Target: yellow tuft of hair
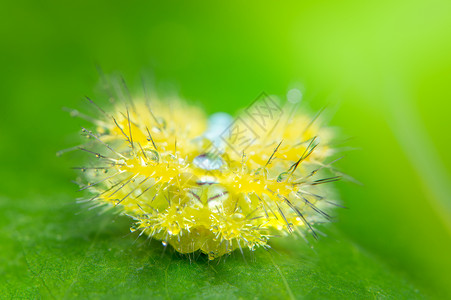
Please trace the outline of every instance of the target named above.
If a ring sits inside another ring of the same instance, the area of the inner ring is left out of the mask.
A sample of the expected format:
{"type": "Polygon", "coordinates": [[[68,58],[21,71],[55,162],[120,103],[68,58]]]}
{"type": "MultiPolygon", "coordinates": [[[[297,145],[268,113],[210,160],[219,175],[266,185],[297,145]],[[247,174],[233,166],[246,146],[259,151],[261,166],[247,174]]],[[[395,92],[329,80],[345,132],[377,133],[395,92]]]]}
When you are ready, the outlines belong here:
{"type": "Polygon", "coordinates": [[[99,204],[118,206],[135,221],[131,229],[159,240],[181,253],[190,253],[200,250],[213,260],[236,249],[266,247],[271,236],[296,232],[303,233],[309,231],[315,236],[314,224],[330,218],[328,211],[332,207],[322,183],[334,182],[338,177],[317,178],[329,165],[325,162],[334,152],[329,145],[331,134],[330,129],[318,127],[310,117],[291,111],[286,111],[286,107],[273,116],[271,128],[260,127],[257,120],[272,113],[251,115],[248,111],[242,113],[222,131],[213,138],[206,133],[212,126],[202,110],[179,101],[167,103],[154,101],[150,104],[136,99],[132,105],[115,105],[109,114],[104,112],[93,130],[83,129],[84,134],[92,140],[91,145],[81,149],[96,157],[96,163],[83,169],[85,179],[90,183],[81,188],[90,190],[94,196],[89,199],[99,204]]]}

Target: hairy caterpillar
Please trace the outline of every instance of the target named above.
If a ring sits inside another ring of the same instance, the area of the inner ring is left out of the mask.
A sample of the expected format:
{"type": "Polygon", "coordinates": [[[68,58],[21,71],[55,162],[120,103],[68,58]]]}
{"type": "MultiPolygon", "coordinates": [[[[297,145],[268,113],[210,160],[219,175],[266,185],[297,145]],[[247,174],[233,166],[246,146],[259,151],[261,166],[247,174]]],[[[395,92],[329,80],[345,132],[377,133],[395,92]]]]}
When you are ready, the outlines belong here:
{"type": "Polygon", "coordinates": [[[162,241],[163,245],[170,245],[180,253],[191,253],[198,250],[208,255],[209,259],[215,259],[236,249],[268,247],[268,240],[274,235],[309,232],[316,237],[314,224],[331,219],[329,211],[334,204],[327,197],[327,191],[322,184],[338,180],[340,176],[327,176],[321,175],[333,161],[327,161],[334,151],[329,145],[331,134],[330,129],[318,127],[312,118],[296,112],[296,104],[288,103],[283,107],[266,94],[262,95],[233,120],[225,114],[216,114],[208,119],[202,110],[178,100],[169,102],[141,100],[131,98],[115,105],[107,112],[88,99],[99,110],[99,118],[92,129],[83,128],[82,132],[90,140],[80,150],[90,155],[91,164],[81,167],[86,182],[79,190],[90,190],[91,196],[86,200],[118,207],[135,221],[131,229],[162,241]]]}

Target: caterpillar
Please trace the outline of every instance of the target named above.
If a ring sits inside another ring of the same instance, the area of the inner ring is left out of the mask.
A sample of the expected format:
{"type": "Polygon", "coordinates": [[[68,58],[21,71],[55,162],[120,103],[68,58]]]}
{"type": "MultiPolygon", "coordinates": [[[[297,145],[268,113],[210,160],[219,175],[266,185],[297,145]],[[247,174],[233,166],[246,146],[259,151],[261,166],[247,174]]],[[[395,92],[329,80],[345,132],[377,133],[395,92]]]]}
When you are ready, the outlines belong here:
{"type": "Polygon", "coordinates": [[[308,232],[317,238],[316,224],[331,220],[330,212],[333,206],[340,206],[329,199],[329,190],[324,184],[339,180],[340,176],[323,175],[333,162],[329,159],[335,152],[330,143],[333,134],[331,130],[317,125],[314,119],[297,111],[297,104],[287,102],[283,105],[264,93],[234,119],[223,113],[214,114],[209,119],[201,109],[180,100],[162,101],[133,98],[114,104],[110,110],[105,110],[87,98],[97,109],[99,116],[92,129],[82,127],[82,133],[89,141],[78,148],[89,156],[89,163],[85,166],[76,168],[82,171],[83,183],[79,190],[89,190],[89,196],[85,200],[100,205],[119,207],[122,213],[133,219],[132,230],[161,241],[164,246],[170,245],[177,251],[184,254],[201,250],[211,260],[240,249],[248,248],[252,251],[259,247],[270,248],[268,242],[272,237],[297,233],[303,236],[308,232]]]}

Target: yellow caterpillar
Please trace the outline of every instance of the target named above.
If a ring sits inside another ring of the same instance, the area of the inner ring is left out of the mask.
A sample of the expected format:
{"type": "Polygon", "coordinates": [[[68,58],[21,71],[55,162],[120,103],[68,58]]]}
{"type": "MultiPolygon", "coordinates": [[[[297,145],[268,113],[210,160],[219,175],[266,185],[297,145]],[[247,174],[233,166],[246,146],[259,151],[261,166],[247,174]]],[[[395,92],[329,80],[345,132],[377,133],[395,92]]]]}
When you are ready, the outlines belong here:
{"type": "Polygon", "coordinates": [[[302,234],[309,231],[315,236],[314,224],[331,218],[328,213],[333,203],[328,200],[323,184],[336,180],[340,177],[317,177],[329,166],[326,161],[334,151],[329,146],[331,134],[329,129],[318,127],[309,117],[287,109],[288,103],[282,109],[277,102],[264,94],[233,121],[224,114],[215,114],[209,120],[201,110],[180,101],[171,102],[134,100],[125,104],[116,104],[108,114],[98,106],[101,115],[94,129],[83,128],[83,133],[92,141],[79,149],[88,153],[95,162],[88,166],[81,168],[88,183],[81,188],[89,190],[93,195],[88,199],[97,203],[118,206],[135,221],[131,229],[160,240],[165,245],[170,245],[180,253],[191,253],[198,250],[208,255],[209,259],[215,259],[236,249],[266,247],[269,239],[274,235],[287,234],[295,231],[302,234]]]}

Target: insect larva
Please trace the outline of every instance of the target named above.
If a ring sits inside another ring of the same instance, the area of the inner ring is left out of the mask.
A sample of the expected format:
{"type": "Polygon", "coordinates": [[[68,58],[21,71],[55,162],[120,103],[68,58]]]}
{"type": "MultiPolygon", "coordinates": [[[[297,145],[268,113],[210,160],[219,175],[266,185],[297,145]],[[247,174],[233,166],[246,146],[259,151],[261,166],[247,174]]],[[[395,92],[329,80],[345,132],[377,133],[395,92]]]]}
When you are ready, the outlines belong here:
{"type": "Polygon", "coordinates": [[[161,240],[164,246],[170,245],[180,253],[189,253],[199,250],[213,260],[236,249],[266,247],[269,240],[274,234],[309,231],[316,238],[315,224],[332,218],[329,213],[331,206],[336,205],[328,199],[324,184],[338,180],[339,176],[320,177],[324,169],[328,169],[332,162],[329,158],[334,152],[329,145],[331,133],[327,128],[320,128],[312,119],[297,112],[286,113],[277,102],[264,94],[234,120],[226,114],[216,114],[207,119],[202,110],[179,101],[166,102],[160,101],[140,101],[128,95],[126,104],[115,104],[111,111],[102,109],[88,97],[88,101],[96,107],[100,114],[92,129],[82,128],[84,135],[90,139],[89,144],[77,147],[91,157],[92,163],[79,168],[88,184],[79,188],[88,190],[93,194],[88,199],[94,203],[118,206],[136,222],[131,229],[161,240]]]}

